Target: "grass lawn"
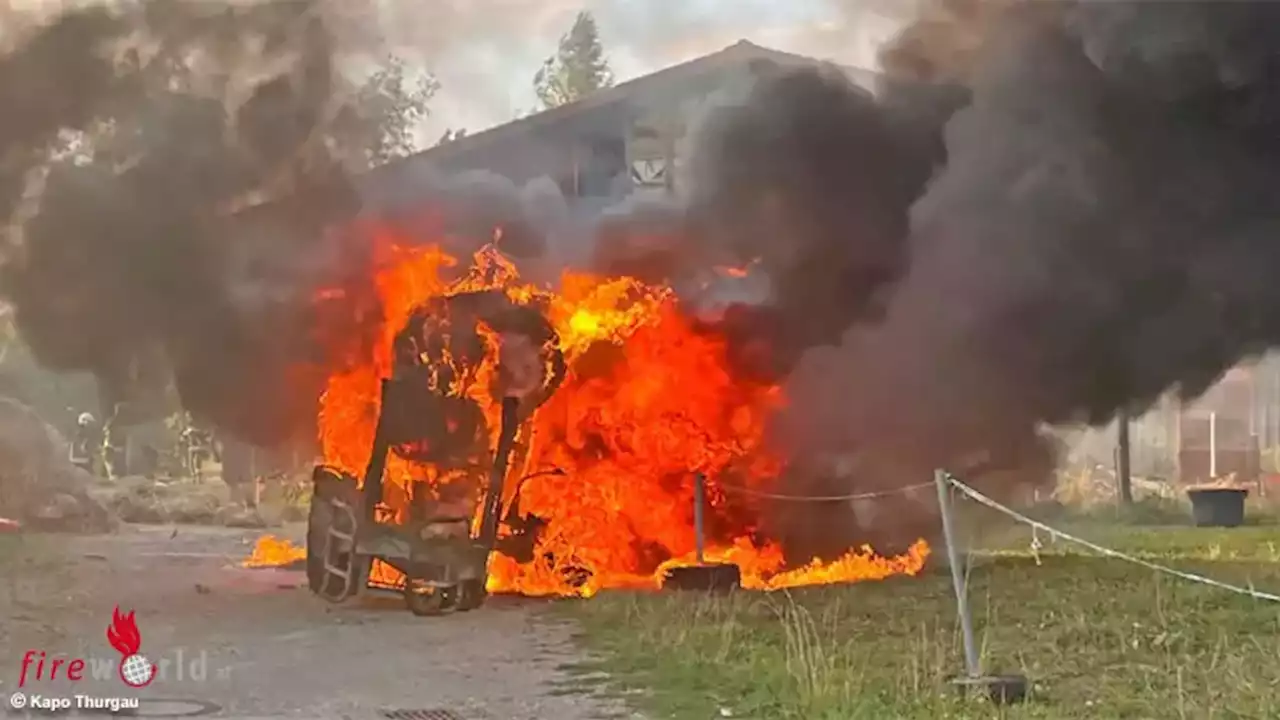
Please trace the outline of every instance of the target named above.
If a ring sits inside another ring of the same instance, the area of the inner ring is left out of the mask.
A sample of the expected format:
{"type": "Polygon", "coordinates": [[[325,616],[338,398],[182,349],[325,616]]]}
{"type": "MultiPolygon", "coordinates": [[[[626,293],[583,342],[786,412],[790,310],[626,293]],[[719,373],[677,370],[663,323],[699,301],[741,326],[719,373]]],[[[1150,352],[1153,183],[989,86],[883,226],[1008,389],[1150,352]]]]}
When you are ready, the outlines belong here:
{"type": "MultiPolygon", "coordinates": [[[[648,717],[699,720],[722,717],[821,720],[920,718],[1280,718],[1280,605],[1171,577],[1118,560],[1101,559],[1067,551],[1063,541],[1029,555],[1025,530],[1020,541],[975,559],[968,584],[985,671],[1022,673],[1034,680],[1037,699],[1004,712],[985,701],[963,700],[945,681],[964,667],[949,573],[940,564],[919,577],[769,594],[604,593],[588,601],[566,601],[557,607],[582,625],[581,641],[599,660],[578,670],[607,672],[609,691],[626,693],[648,717]]],[[[1257,526],[1228,530],[1138,527],[1084,522],[1062,528],[1098,543],[1216,579],[1280,594],[1280,527],[1257,526]]],[[[583,677],[582,687],[598,682],[596,675],[583,677]]]]}

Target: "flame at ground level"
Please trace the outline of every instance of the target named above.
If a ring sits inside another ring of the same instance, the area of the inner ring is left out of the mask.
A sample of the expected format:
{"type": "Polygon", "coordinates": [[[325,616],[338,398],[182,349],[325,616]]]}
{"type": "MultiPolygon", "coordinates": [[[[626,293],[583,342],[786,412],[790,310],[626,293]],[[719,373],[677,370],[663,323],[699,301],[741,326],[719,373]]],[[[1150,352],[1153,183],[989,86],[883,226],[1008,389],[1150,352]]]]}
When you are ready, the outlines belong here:
{"type": "MultiPolygon", "coordinates": [[[[347,312],[344,332],[361,340],[339,353],[348,362],[331,372],[321,404],[319,427],[324,463],[359,479],[369,460],[379,414],[381,381],[399,373],[406,359],[428,372],[409,371],[415,385],[445,400],[410,418],[437,433],[388,454],[383,493],[384,516],[403,523],[413,512],[451,516],[473,513],[497,442],[501,397],[510,394],[514,375],[540,372],[520,364],[522,340],[488,325],[483,314],[467,314],[477,293],[546,319],[566,366],[560,384],[521,424],[502,500],[509,510],[518,489],[519,511],[545,522],[528,563],[495,554],[490,569],[490,590],[535,595],[589,595],[608,587],[656,587],[668,567],[694,564],[696,540],[694,521],[695,474],[705,477],[706,561],[739,565],[746,586],[763,590],[918,573],[929,553],[923,540],[899,557],[882,557],[863,547],[836,560],[787,569],[782,548],[762,530],[763,500],[785,467],[765,442],[764,424],[785,402],[780,387],[735,373],[725,337],[689,317],[670,288],[650,286],[637,280],[565,273],[555,290],[523,284],[513,262],[489,245],[464,266],[440,250],[378,235],[374,243],[376,266],[367,298],[347,291],[324,293],[321,301],[338,313],[347,312]],[[399,332],[426,307],[430,321],[417,325],[404,353],[399,332]]],[[[381,582],[397,582],[396,572],[379,564],[373,574],[381,582]]],[[[281,551],[268,543],[262,555],[281,551]]]]}
{"type": "MultiPolygon", "coordinates": [[[[744,543],[733,548],[712,550],[704,555],[707,563],[740,563],[743,588],[770,591],[814,585],[881,579],[896,575],[914,576],[921,571],[930,555],[930,546],[922,539],[916,541],[904,554],[882,558],[867,545],[829,563],[816,559],[802,567],[780,571],[782,560],[779,553],[763,553],[744,543]]],[[[637,589],[661,589],[666,572],[672,568],[696,566],[694,556],[666,560],[653,575],[612,575],[584,584],[578,595],[591,596],[602,588],[637,589]]],[[[247,567],[269,567],[288,564],[306,556],[305,549],[273,535],[263,535],[257,542],[250,557],[242,563],[247,567]]],[[[521,577],[522,573],[511,559],[500,555],[494,557],[487,589],[494,593],[514,591],[509,577],[521,577]]],[[[394,582],[394,570],[383,579],[394,582]]]]}
{"type": "Polygon", "coordinates": [[[242,562],[243,567],[259,568],[264,567],[275,567],[290,564],[304,559],[306,555],[306,548],[299,547],[288,540],[268,533],[258,538],[249,557],[242,562]]]}

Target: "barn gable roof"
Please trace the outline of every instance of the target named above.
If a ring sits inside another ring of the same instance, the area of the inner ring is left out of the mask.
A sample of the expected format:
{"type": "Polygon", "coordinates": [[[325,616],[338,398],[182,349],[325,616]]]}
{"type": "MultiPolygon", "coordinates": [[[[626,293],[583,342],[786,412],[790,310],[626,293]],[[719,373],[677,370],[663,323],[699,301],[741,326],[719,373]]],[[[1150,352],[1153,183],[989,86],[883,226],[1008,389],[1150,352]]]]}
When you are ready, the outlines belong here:
{"type": "MultiPolygon", "coordinates": [[[[598,91],[578,101],[540,112],[457,139],[391,162],[371,171],[375,174],[382,170],[394,171],[394,167],[407,163],[444,163],[485,146],[537,131],[586,113],[630,100],[638,96],[660,95],[667,88],[676,88],[693,79],[756,61],[765,61],[788,67],[817,65],[823,62],[812,58],[763,47],[744,40],[740,41],[718,52],[696,58],[598,91]]],[[[880,75],[874,71],[863,68],[840,66],[842,70],[858,85],[872,89],[880,75]]]]}

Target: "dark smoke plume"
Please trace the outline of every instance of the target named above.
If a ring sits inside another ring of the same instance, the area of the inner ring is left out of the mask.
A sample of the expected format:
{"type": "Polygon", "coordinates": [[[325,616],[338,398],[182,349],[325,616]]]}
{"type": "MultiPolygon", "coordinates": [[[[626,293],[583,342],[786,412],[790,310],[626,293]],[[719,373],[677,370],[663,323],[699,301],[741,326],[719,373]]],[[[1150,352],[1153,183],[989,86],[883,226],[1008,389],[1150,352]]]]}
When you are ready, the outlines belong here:
{"type": "MultiPolygon", "coordinates": [[[[193,413],[246,438],[266,442],[287,434],[313,412],[295,386],[303,324],[292,314],[302,304],[254,293],[254,286],[272,272],[272,253],[302,257],[316,248],[281,248],[281,237],[320,237],[323,224],[355,209],[344,172],[327,151],[322,131],[335,106],[334,45],[313,1],[297,0],[265,4],[149,3],[117,9],[95,8],[70,12],[35,30],[0,60],[0,93],[7,115],[0,132],[0,207],[10,219],[0,289],[14,308],[18,329],[41,363],[58,370],[86,370],[97,374],[108,406],[156,394],[172,372],[184,405],[193,413]],[[293,194],[292,206],[275,209],[282,232],[256,245],[242,237],[233,213],[258,197],[293,194]],[[83,131],[92,155],[58,146],[83,131]]],[[[302,287],[301,278],[271,277],[277,288],[302,287]]],[[[291,262],[285,273],[297,273],[303,263],[291,262]]]]}
{"type": "MultiPolygon", "coordinates": [[[[1121,407],[1140,412],[1170,388],[1193,399],[1236,362],[1280,342],[1280,292],[1273,276],[1280,262],[1280,36],[1280,4],[1264,3],[1088,3],[1016,6],[991,23],[964,78],[971,98],[945,125],[945,162],[911,210],[907,272],[893,288],[884,320],[849,329],[838,348],[812,349],[788,379],[790,406],[779,430],[800,457],[854,456],[854,467],[841,483],[846,488],[918,483],[935,467],[1008,469],[1005,480],[985,479],[993,486],[1047,477],[1054,450],[1040,434],[1045,425],[1107,422],[1121,407]]],[[[852,538],[829,530],[810,542],[844,548],[852,538]]],[[[859,228],[830,226],[824,232],[861,245],[859,228]]],[[[776,242],[802,246],[818,235],[791,233],[776,242]]],[[[851,525],[840,508],[832,508],[829,528],[851,525]]],[[[848,197],[840,184],[830,184],[830,203],[848,197]]],[[[823,168],[814,163],[811,178],[823,177],[823,168]]]]}
{"type": "Polygon", "coordinates": [[[634,275],[652,282],[671,282],[680,290],[712,268],[734,268],[768,280],[768,301],[733,303],[716,329],[742,341],[734,348],[768,346],[770,357],[762,364],[758,353],[750,350],[752,371],[782,377],[805,349],[822,344],[836,344],[850,323],[874,321],[883,313],[886,294],[910,263],[906,239],[909,205],[921,192],[942,152],[936,114],[955,101],[952,89],[915,83],[891,103],[881,103],[834,67],[821,66],[799,70],[761,67],[756,80],[745,93],[726,93],[693,128],[693,151],[679,204],[636,197],[597,225],[595,267],[605,273],[634,275]]]}
{"type": "Polygon", "coordinates": [[[832,67],[766,78],[755,87],[743,106],[712,115],[703,129],[691,185],[690,216],[692,231],[706,243],[725,249],[738,265],[758,260],[760,268],[774,283],[771,310],[787,317],[787,337],[777,340],[788,347],[835,342],[854,319],[878,312],[877,293],[897,279],[908,261],[905,251],[906,207],[921,189],[929,169],[917,161],[870,94],[858,88],[832,67]]]}
{"type": "MultiPolygon", "coordinates": [[[[792,460],[783,487],[797,495],[831,495],[918,483],[945,466],[999,494],[1049,478],[1057,453],[1045,427],[1108,422],[1122,407],[1139,412],[1171,388],[1189,399],[1203,393],[1229,366],[1280,341],[1274,236],[1280,211],[1280,65],[1275,3],[1025,3],[1006,0],[934,0],[884,53],[886,76],[873,99],[831,69],[787,70],[762,77],[745,99],[714,110],[697,135],[691,187],[680,230],[662,242],[618,241],[601,257],[666,278],[714,263],[752,264],[773,286],[765,303],[731,307],[714,329],[729,336],[745,369],[786,378],[790,404],[775,433],[792,460]],[[761,345],[773,356],[761,366],[761,345]]],[[[910,498],[882,502],[882,513],[851,512],[848,503],[777,505],[769,523],[796,558],[835,553],[866,539],[910,539],[933,523],[910,498]]]]}

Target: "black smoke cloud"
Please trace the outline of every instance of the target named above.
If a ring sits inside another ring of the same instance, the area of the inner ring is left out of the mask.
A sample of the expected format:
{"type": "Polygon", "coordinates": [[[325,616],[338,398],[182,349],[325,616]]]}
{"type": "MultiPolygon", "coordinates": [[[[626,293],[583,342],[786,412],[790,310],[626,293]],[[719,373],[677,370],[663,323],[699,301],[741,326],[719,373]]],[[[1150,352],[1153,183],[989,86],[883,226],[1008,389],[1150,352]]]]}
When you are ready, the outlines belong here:
{"type": "MultiPolygon", "coordinates": [[[[1235,363],[1280,341],[1276,271],[1280,266],[1280,144],[1279,6],[1273,3],[1089,3],[1020,12],[1016,6],[995,26],[968,82],[968,99],[945,123],[943,163],[910,209],[910,231],[904,238],[910,265],[892,288],[883,320],[850,327],[837,346],[810,350],[788,378],[790,406],[777,431],[799,457],[854,456],[857,471],[829,480],[823,489],[899,485],[927,480],[934,466],[968,471],[997,491],[1047,477],[1055,450],[1041,432],[1046,425],[1106,422],[1122,408],[1141,411],[1169,389],[1194,399],[1235,363]]],[[[829,527],[853,526],[842,509],[832,508],[829,527]]],[[[831,531],[826,539],[841,548],[852,538],[831,531]]],[[[845,242],[860,243],[858,229],[845,229],[845,242]]],[[[833,184],[832,202],[846,194],[833,184]]]]}
{"type": "Polygon", "coordinates": [[[1009,21],[1006,37],[993,46],[973,82],[973,101],[946,126],[947,163],[912,209],[911,270],[896,290],[886,323],[845,338],[850,354],[878,375],[898,366],[911,386],[941,375],[955,407],[1049,423],[1104,422],[1123,406],[1143,407],[1172,386],[1194,397],[1242,357],[1269,347],[1276,333],[1271,285],[1265,279],[1276,251],[1264,238],[1276,229],[1276,47],[1268,33],[1277,10],[1268,3],[1209,4],[1087,3],[1065,10],[1056,23],[1009,21]]]}
{"type": "MultiPolygon", "coordinates": [[[[927,15],[887,52],[894,60],[875,97],[854,87],[832,67],[783,70],[763,76],[745,98],[714,110],[697,133],[688,195],[676,231],[666,243],[618,242],[604,257],[671,276],[713,263],[753,264],[772,286],[766,302],[730,308],[720,325],[759,372],[760,343],[772,348],[770,373],[787,383],[789,406],[774,426],[775,439],[793,458],[783,485],[792,494],[831,495],[919,483],[939,466],[961,472],[997,494],[1048,479],[1057,454],[1047,427],[1109,421],[1122,408],[1139,412],[1169,390],[1194,399],[1238,361],[1280,342],[1277,232],[1280,228],[1280,6],[1273,3],[1012,3],[995,0],[954,17],[927,15]]],[[[774,507],[769,527],[798,559],[833,553],[869,539],[909,539],[932,523],[926,502],[899,498],[879,526],[843,503],[774,507]]]]}
{"type": "MultiPolygon", "coordinates": [[[[910,234],[910,209],[946,156],[941,127],[954,110],[968,100],[969,89],[947,83],[887,81],[875,94],[852,83],[840,69],[830,66],[764,70],[746,96],[714,108],[696,129],[680,232],[667,254],[652,254],[687,269],[716,264],[748,268],[753,280],[763,279],[768,287],[764,300],[731,303],[708,327],[728,340],[732,363],[741,375],[790,384],[792,393],[810,376],[815,348],[835,349],[851,326],[876,327],[886,322],[894,294],[914,265],[910,234]]],[[[830,496],[892,484],[864,468],[852,476],[834,468],[866,442],[815,444],[814,427],[796,428],[828,401],[839,407],[863,402],[848,386],[843,367],[824,367],[817,373],[830,392],[797,397],[774,438],[790,460],[778,490],[797,496],[830,496]]],[[[834,556],[869,540],[884,550],[902,550],[899,541],[917,538],[900,512],[869,514],[844,503],[781,502],[766,507],[765,531],[781,539],[790,559],[803,562],[817,556],[834,556]],[[900,521],[881,532],[872,525],[873,517],[895,517],[900,521]]]]}
{"type": "Polygon", "coordinates": [[[0,295],[13,306],[17,329],[43,366],[91,372],[98,378],[105,413],[120,406],[122,424],[157,417],[171,381],[195,418],[246,441],[263,446],[313,434],[319,396],[327,373],[349,357],[368,357],[375,307],[370,232],[393,232],[397,240],[441,242],[460,255],[500,236],[502,249],[524,260],[544,254],[545,237],[568,223],[564,199],[548,179],[521,187],[485,171],[440,177],[411,163],[392,164],[369,176],[343,161],[364,149],[347,145],[371,134],[349,126],[351,89],[340,70],[350,56],[379,54],[366,37],[344,45],[345,10],[323,0],[257,3],[135,3],[72,10],[31,28],[0,57],[0,98],[7,112],[0,130],[0,215],[12,221],[4,237],[0,295]],[[78,131],[93,136],[92,157],[57,152],[78,131]],[[341,302],[316,302],[317,295],[341,289],[341,302]]]}
{"type": "Polygon", "coordinates": [[[903,241],[907,223],[906,209],[929,175],[869,93],[855,87],[838,69],[823,68],[762,78],[741,107],[712,114],[702,128],[690,184],[690,230],[707,244],[726,249],[737,265],[755,261],[773,283],[772,310],[788,317],[786,345],[804,346],[835,341],[854,319],[877,312],[877,292],[896,281],[909,261],[903,241]]]}
{"type": "Polygon", "coordinates": [[[964,89],[915,83],[892,90],[892,98],[881,101],[833,66],[817,65],[800,69],[761,64],[747,92],[725,92],[694,125],[689,167],[681,178],[679,202],[637,197],[603,218],[596,232],[594,265],[605,272],[629,274],[682,287],[698,286],[690,280],[716,267],[738,268],[768,281],[768,300],[730,305],[721,329],[743,339],[744,345],[768,344],[772,355],[767,368],[755,367],[775,376],[784,376],[808,347],[838,343],[844,331],[855,322],[877,322],[883,315],[888,293],[909,265],[908,211],[942,157],[938,115],[947,113],[964,95],[964,89]]]}
{"type": "Polygon", "coordinates": [[[0,131],[5,216],[14,218],[7,235],[0,289],[14,308],[18,330],[42,364],[60,370],[86,370],[97,374],[108,406],[156,394],[172,372],[184,404],[194,413],[251,439],[268,442],[293,428],[292,416],[303,415],[282,366],[298,355],[299,325],[270,303],[246,304],[244,291],[269,256],[247,258],[230,215],[258,195],[290,191],[306,209],[286,209],[280,216],[293,234],[318,238],[323,222],[354,207],[345,173],[324,151],[319,131],[335,100],[334,45],[312,1],[255,5],[154,3],[73,11],[35,29],[0,61],[0,90],[8,117],[0,131]],[[54,157],[55,146],[76,131],[95,131],[94,159],[54,157]]]}

